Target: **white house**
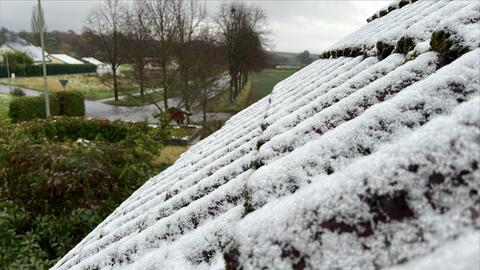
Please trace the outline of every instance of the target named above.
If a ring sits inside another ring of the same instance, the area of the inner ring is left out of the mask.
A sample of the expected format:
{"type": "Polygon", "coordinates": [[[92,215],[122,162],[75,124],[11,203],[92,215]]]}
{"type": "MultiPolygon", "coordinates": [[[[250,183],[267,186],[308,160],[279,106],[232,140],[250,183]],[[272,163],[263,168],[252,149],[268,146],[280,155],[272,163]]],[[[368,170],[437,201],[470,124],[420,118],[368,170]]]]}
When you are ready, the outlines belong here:
{"type": "Polygon", "coordinates": [[[73,57],[66,54],[49,54],[48,57],[52,62],[53,63],[74,64],[84,64],[83,62],[73,57]]]}
{"type": "MultiPolygon", "coordinates": [[[[97,73],[102,74],[111,72],[111,66],[105,63],[104,63],[97,59],[93,57],[83,57],[82,60],[91,64],[93,64],[97,66],[97,73]]],[[[118,72],[118,69],[117,70],[118,72]]]]}
{"type": "MultiPolygon", "coordinates": [[[[34,64],[40,64],[42,61],[42,51],[41,47],[38,47],[22,39],[18,39],[15,41],[8,41],[1,45],[0,48],[0,54],[10,53],[17,52],[22,52],[24,53],[33,59],[34,64]]],[[[52,61],[46,57],[46,61],[49,62],[52,61]]],[[[48,56],[48,52],[45,52],[47,56],[48,56]]]]}
{"type": "Polygon", "coordinates": [[[106,64],[97,59],[93,57],[84,57],[80,60],[82,60],[88,63],[93,64],[97,66],[105,66],[106,64]]]}

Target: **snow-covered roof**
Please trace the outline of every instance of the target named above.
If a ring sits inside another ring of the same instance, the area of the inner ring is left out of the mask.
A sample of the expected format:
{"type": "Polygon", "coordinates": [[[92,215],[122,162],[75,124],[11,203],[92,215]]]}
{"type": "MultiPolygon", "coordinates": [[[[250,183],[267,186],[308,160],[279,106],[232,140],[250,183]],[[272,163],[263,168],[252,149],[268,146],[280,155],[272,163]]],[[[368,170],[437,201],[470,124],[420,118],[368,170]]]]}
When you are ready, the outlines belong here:
{"type": "Polygon", "coordinates": [[[82,60],[94,65],[99,66],[105,65],[104,63],[97,59],[93,57],[83,57],[82,60]]]}
{"type": "MultiPolygon", "coordinates": [[[[480,169],[480,48],[470,48],[453,57],[450,51],[435,51],[429,47],[421,51],[350,57],[341,56],[318,60],[276,85],[271,94],[232,117],[221,129],[193,146],[170,167],[148,181],[55,265],[53,269],[361,269],[475,269],[480,261],[480,169]]],[[[424,14],[418,23],[430,25],[423,12],[428,8],[430,16],[453,3],[457,8],[441,14],[446,18],[456,18],[452,14],[467,7],[479,11],[476,2],[462,1],[441,4],[426,0],[407,4],[368,24],[364,35],[375,35],[381,40],[383,30],[403,24],[406,18],[397,16],[404,9],[410,10],[410,17],[424,14]],[[381,21],[390,23],[385,29],[381,21]]],[[[465,12],[464,25],[457,24],[456,42],[462,42],[474,36],[467,30],[480,27],[478,12],[465,12]]],[[[432,27],[427,28],[431,36],[438,22],[432,18],[432,27]]],[[[425,42],[430,45],[428,34],[424,32],[425,42]]]]}
{"type": "MultiPolygon", "coordinates": [[[[433,31],[447,30],[456,40],[460,44],[471,49],[478,47],[480,44],[480,27],[478,27],[478,21],[480,17],[480,1],[460,1],[438,0],[436,1],[419,1],[412,4],[407,4],[388,13],[388,16],[381,17],[372,21],[358,30],[342,39],[331,46],[330,50],[335,50],[349,48],[357,48],[368,51],[374,49],[377,42],[380,41],[389,44],[394,45],[403,37],[407,37],[412,38],[416,46],[415,50],[420,53],[429,48],[428,44],[433,31]]],[[[395,6],[395,3],[389,6],[395,6]]],[[[409,2],[404,0],[402,2],[409,2]]]]}
{"type": "MultiPolygon", "coordinates": [[[[38,62],[42,61],[42,52],[41,47],[34,46],[33,44],[29,43],[22,39],[18,39],[15,41],[8,41],[4,43],[6,45],[15,51],[23,52],[29,56],[34,60],[32,61],[38,62]]],[[[46,55],[48,55],[47,51],[46,53],[45,51],[46,55]]]]}
{"type": "Polygon", "coordinates": [[[73,57],[66,54],[49,54],[49,57],[52,57],[66,64],[84,64],[83,62],[73,57]]]}

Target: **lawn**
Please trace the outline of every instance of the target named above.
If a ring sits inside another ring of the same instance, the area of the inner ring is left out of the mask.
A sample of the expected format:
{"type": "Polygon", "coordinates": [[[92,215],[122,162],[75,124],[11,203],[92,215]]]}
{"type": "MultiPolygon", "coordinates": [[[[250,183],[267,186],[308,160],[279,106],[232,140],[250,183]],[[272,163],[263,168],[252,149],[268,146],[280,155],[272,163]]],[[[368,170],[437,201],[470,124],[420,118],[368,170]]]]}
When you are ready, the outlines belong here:
{"type": "Polygon", "coordinates": [[[286,70],[266,69],[261,72],[252,73],[248,82],[245,87],[240,93],[236,100],[233,104],[229,102],[229,92],[226,91],[210,100],[207,105],[207,112],[218,112],[235,113],[240,111],[249,105],[259,100],[269,94],[270,94],[274,86],[279,82],[293,74],[297,70],[286,70]]]}
{"type": "Polygon", "coordinates": [[[211,99],[207,103],[207,112],[224,113],[236,113],[240,111],[247,106],[247,100],[251,90],[250,83],[249,81],[241,91],[234,103],[230,103],[229,98],[229,92],[227,89],[220,94],[211,99]]]}
{"type": "Polygon", "coordinates": [[[180,155],[188,150],[188,146],[178,146],[166,145],[160,152],[160,153],[155,160],[156,165],[157,164],[173,164],[180,156],[180,155]]]}
{"type": "Polygon", "coordinates": [[[9,105],[10,99],[10,95],[0,94],[0,124],[2,124],[6,123],[10,121],[8,115],[9,105]]]}
{"type": "MultiPolygon", "coordinates": [[[[75,90],[79,91],[84,95],[86,99],[93,100],[108,98],[113,97],[113,90],[108,86],[102,82],[97,74],[73,74],[69,75],[56,75],[48,76],[48,86],[50,91],[62,91],[63,88],[59,81],[61,79],[67,79],[68,83],[65,90],[75,90]]],[[[43,77],[17,77],[13,82],[13,86],[17,86],[36,90],[43,91],[44,85],[43,77]]],[[[0,80],[0,84],[8,84],[8,79],[4,78],[0,80]]],[[[127,85],[126,83],[122,81],[123,85],[127,85]]],[[[124,88],[131,87],[129,86],[124,88]]]]}
{"type": "Polygon", "coordinates": [[[266,69],[261,72],[257,72],[252,74],[250,78],[251,82],[251,89],[247,104],[249,105],[257,101],[271,93],[274,86],[279,82],[285,79],[297,71],[295,70],[286,70],[266,69]]]}

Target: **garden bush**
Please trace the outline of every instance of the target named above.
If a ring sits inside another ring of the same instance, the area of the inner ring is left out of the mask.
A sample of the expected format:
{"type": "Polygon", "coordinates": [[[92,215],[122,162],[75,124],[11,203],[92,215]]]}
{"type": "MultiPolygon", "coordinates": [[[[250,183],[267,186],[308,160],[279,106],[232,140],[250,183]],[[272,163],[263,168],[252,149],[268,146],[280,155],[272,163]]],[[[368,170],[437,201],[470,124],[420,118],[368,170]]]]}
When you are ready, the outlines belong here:
{"type": "Polygon", "coordinates": [[[58,104],[59,110],[59,115],[70,116],[85,116],[85,105],[84,98],[83,94],[77,91],[61,91],[55,93],[54,96],[55,100],[58,104]]]}
{"type": "MultiPolygon", "coordinates": [[[[45,118],[46,116],[45,104],[45,100],[43,96],[38,96],[36,97],[20,97],[14,98],[10,101],[9,108],[9,116],[12,122],[26,121],[31,120],[37,118],[45,118]]],[[[57,112],[55,103],[51,101],[50,106],[50,111],[53,113],[57,112]]]]}
{"type": "Polygon", "coordinates": [[[74,141],[80,138],[92,141],[93,140],[100,140],[113,143],[126,139],[129,129],[134,130],[138,124],[132,124],[116,121],[96,120],[98,119],[85,120],[81,118],[62,117],[58,117],[53,120],[40,120],[22,123],[16,126],[19,128],[25,129],[25,132],[31,137],[35,139],[40,139],[45,138],[58,141],[70,140],[74,141]]]}
{"type": "Polygon", "coordinates": [[[164,165],[155,163],[155,158],[162,145],[161,130],[149,127],[146,123],[128,123],[92,120],[63,118],[51,120],[37,120],[15,124],[9,124],[0,131],[0,269],[47,269],[82,239],[124,200],[150,177],[161,171],[164,165]],[[93,139],[87,140],[83,135],[93,139]]]}
{"type": "MultiPolygon", "coordinates": [[[[84,97],[80,92],[74,91],[62,91],[50,94],[49,102],[50,104],[50,114],[53,116],[85,116],[85,108],[84,97]]],[[[45,105],[45,98],[43,95],[36,97],[18,97],[11,100],[9,108],[9,117],[13,123],[31,120],[37,118],[46,118],[45,105]]]]}
{"type": "Polygon", "coordinates": [[[17,88],[12,89],[10,92],[11,95],[17,97],[21,97],[26,95],[24,91],[20,88],[17,87],[17,88]]]}

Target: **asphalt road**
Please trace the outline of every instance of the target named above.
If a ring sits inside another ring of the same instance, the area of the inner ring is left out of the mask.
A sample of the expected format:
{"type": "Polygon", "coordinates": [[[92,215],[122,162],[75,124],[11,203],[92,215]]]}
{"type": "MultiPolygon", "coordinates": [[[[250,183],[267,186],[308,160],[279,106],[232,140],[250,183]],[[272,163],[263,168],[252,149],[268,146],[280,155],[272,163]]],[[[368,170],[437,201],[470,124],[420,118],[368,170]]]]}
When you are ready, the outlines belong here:
{"type": "MultiPolygon", "coordinates": [[[[130,106],[132,107],[110,105],[97,101],[93,101],[85,100],[86,113],[86,117],[90,117],[99,119],[118,120],[133,122],[137,122],[146,120],[151,123],[155,123],[158,121],[153,116],[158,113],[158,109],[154,105],[136,106],[130,106]]],[[[231,117],[231,114],[225,113],[207,113],[207,120],[225,120],[231,117]]],[[[21,88],[27,96],[36,96],[41,95],[39,91],[21,88]]],[[[201,112],[193,112],[191,119],[192,122],[200,122],[202,118],[201,112]]],[[[0,85],[0,93],[9,94],[9,85],[0,85]]],[[[175,98],[172,98],[168,100],[171,107],[179,104],[179,99],[175,98]]],[[[163,108],[163,101],[159,105],[163,108]]]]}

